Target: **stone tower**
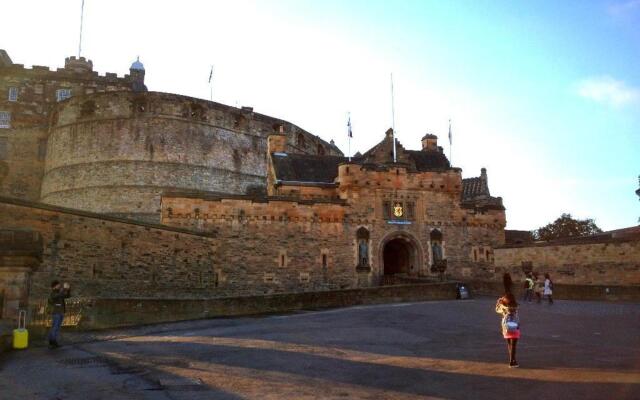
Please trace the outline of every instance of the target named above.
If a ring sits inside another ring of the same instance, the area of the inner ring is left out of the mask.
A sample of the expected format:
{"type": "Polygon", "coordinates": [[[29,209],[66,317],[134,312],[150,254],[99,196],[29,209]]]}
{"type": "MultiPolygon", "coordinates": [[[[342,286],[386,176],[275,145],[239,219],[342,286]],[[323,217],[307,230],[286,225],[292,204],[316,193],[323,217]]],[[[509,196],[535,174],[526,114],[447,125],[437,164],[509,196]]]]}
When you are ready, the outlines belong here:
{"type": "Polygon", "coordinates": [[[130,68],[130,78],[132,82],[132,90],[135,92],[140,92],[147,91],[147,87],[144,83],[145,73],[144,65],[139,61],[139,57],[137,57],[137,61],[133,62],[130,68]]]}

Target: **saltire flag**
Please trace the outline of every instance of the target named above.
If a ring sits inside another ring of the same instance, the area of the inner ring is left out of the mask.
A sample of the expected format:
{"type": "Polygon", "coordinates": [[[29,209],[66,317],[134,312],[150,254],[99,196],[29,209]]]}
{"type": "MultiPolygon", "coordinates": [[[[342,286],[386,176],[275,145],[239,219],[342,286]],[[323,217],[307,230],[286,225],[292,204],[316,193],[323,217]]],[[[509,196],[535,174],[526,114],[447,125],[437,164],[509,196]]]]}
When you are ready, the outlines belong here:
{"type": "Polygon", "coordinates": [[[451,120],[449,120],[449,128],[448,137],[450,145],[452,144],[452,135],[451,124],[451,120]]]}
{"type": "Polygon", "coordinates": [[[213,71],[213,66],[212,66],[210,71],[209,80],[208,78],[208,83],[211,83],[213,71]]]}
{"type": "Polygon", "coordinates": [[[348,129],[348,137],[351,138],[353,137],[352,130],[351,122],[350,119],[350,115],[348,119],[348,125],[347,123],[348,129]]]}

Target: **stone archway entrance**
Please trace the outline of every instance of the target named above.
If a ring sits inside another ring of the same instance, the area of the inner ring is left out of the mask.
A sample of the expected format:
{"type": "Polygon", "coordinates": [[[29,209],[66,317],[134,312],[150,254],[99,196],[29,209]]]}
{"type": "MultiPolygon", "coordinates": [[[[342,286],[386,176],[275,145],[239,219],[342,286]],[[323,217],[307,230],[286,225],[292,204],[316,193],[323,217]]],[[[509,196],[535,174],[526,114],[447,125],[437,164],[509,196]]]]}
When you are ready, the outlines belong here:
{"type": "Polygon", "coordinates": [[[380,271],[381,277],[381,282],[383,285],[395,283],[397,275],[418,275],[421,265],[421,255],[420,246],[411,235],[403,233],[395,233],[387,237],[387,240],[383,240],[383,243],[380,249],[380,257],[381,267],[380,271]]]}
{"type": "Polygon", "coordinates": [[[411,250],[409,242],[407,240],[400,238],[396,238],[386,243],[383,250],[383,264],[384,268],[383,275],[392,275],[400,273],[409,274],[411,269],[411,250]]]}

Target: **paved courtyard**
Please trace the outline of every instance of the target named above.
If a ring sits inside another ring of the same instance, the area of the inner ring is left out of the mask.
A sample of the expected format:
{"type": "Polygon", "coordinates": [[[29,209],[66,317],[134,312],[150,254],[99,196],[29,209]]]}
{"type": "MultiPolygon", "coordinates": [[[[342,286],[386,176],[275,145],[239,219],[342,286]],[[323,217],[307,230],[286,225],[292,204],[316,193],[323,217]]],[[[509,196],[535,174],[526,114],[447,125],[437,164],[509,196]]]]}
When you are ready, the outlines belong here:
{"type": "Polygon", "coordinates": [[[66,336],[78,342],[52,352],[42,347],[3,356],[0,362],[0,399],[325,399],[414,399],[433,398],[456,399],[640,399],[640,307],[636,304],[622,304],[558,301],[554,306],[525,304],[521,307],[522,337],[518,350],[521,369],[508,369],[506,349],[498,330],[498,315],[493,312],[494,299],[475,299],[467,301],[444,301],[359,307],[253,318],[216,319],[155,326],[109,333],[109,340],[94,340],[90,337],[66,336]]]}

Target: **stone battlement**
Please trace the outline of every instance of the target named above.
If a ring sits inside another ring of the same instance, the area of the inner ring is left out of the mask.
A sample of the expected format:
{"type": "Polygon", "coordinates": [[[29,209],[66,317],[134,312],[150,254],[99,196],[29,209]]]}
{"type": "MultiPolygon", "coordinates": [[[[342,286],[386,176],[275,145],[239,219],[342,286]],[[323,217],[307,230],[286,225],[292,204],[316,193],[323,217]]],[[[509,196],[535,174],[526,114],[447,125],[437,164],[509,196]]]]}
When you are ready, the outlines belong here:
{"type": "Polygon", "coordinates": [[[29,78],[31,79],[36,78],[44,80],[52,81],[64,79],[83,80],[92,80],[116,82],[117,81],[129,81],[130,75],[119,76],[115,73],[107,72],[102,76],[98,71],[88,70],[84,70],[80,71],[67,68],[57,68],[53,69],[47,66],[34,65],[30,68],[24,66],[24,64],[12,64],[12,65],[0,68],[17,77],[29,78]]]}

